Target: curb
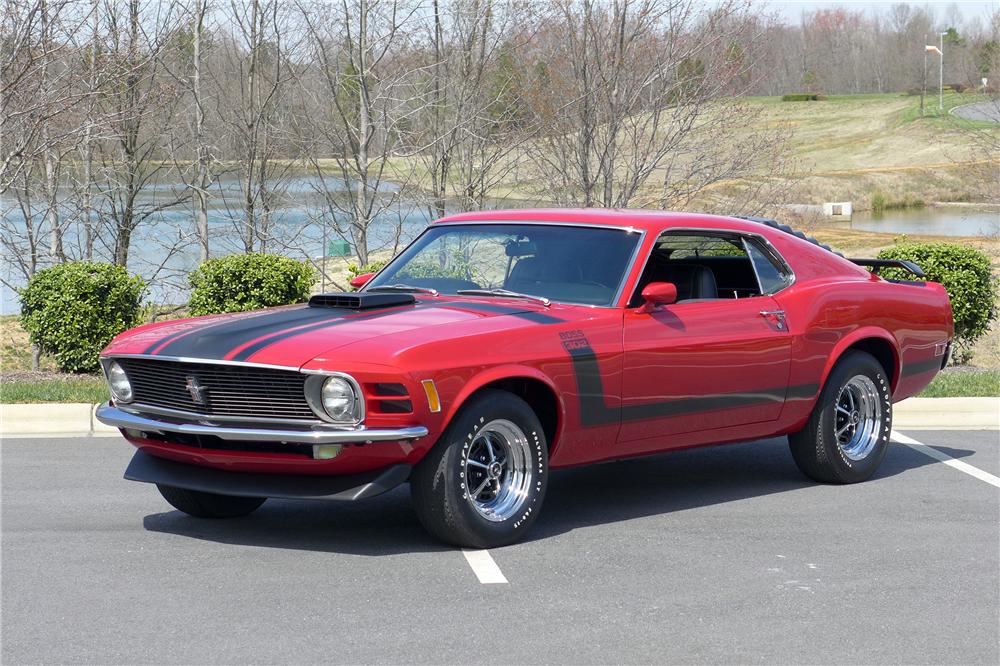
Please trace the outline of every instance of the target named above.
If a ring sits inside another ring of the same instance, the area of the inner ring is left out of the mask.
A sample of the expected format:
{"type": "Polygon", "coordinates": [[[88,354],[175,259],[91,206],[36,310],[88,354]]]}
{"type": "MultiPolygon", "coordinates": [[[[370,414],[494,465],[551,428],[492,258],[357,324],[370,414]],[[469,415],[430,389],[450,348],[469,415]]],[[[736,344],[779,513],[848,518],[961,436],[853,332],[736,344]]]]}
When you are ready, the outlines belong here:
{"type": "Polygon", "coordinates": [[[74,437],[119,436],[118,429],[107,426],[97,421],[94,414],[98,404],[76,403],[43,403],[39,404],[0,404],[0,437],[17,437],[21,438],[44,437],[74,437]]]}
{"type": "Polygon", "coordinates": [[[928,430],[1000,430],[1000,397],[952,398],[910,398],[894,405],[893,412],[893,429],[928,430]]]}
{"type": "MultiPolygon", "coordinates": [[[[98,405],[82,403],[44,403],[40,404],[0,404],[0,437],[75,437],[118,436],[118,430],[100,423],[93,415],[98,405]]],[[[975,398],[911,398],[896,404],[893,409],[893,428],[901,430],[1000,430],[1000,397],[979,397],[975,398]]]]}

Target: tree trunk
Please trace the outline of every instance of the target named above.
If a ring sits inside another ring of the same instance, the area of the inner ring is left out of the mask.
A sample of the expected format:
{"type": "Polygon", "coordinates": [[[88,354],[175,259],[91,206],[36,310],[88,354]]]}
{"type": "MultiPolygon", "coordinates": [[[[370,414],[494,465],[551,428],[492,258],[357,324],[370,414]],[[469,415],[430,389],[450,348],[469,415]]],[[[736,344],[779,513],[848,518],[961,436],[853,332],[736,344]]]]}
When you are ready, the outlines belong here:
{"type": "Polygon", "coordinates": [[[371,105],[367,83],[367,69],[368,65],[367,52],[367,25],[369,8],[368,0],[360,0],[358,43],[358,60],[357,73],[359,80],[359,102],[357,167],[359,175],[355,200],[355,228],[354,237],[356,253],[362,266],[368,263],[367,232],[370,221],[368,155],[368,151],[374,131],[372,126],[371,105]]]}
{"type": "Polygon", "coordinates": [[[203,264],[209,257],[208,218],[208,156],[203,134],[204,110],[201,92],[201,40],[207,0],[197,0],[193,45],[193,65],[192,82],[195,105],[195,134],[197,149],[197,180],[196,191],[197,213],[197,232],[200,250],[200,260],[203,264]]]}

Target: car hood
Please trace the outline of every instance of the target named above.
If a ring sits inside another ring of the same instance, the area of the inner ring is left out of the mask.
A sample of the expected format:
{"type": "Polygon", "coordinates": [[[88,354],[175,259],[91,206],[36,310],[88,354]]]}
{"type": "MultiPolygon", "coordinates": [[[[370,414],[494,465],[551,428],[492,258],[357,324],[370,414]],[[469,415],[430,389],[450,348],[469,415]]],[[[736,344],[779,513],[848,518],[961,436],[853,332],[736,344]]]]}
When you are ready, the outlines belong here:
{"type": "MultiPolygon", "coordinates": [[[[121,335],[105,350],[105,354],[135,354],[195,360],[251,362],[299,368],[318,356],[361,340],[443,326],[447,336],[461,336],[468,330],[468,326],[486,318],[530,312],[537,306],[442,297],[418,300],[412,304],[363,310],[324,307],[296,306],[180,320],[138,328],[121,335]]],[[[381,359],[364,359],[377,364],[381,359]]]]}

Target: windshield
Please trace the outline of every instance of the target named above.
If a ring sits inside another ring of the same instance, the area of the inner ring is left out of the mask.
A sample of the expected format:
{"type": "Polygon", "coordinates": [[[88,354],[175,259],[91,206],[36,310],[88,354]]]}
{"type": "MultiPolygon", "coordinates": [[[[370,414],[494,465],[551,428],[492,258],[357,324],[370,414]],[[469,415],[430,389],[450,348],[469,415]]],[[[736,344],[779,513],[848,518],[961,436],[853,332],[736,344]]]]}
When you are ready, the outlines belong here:
{"type": "Polygon", "coordinates": [[[549,299],[553,301],[603,306],[612,306],[641,234],[618,229],[535,224],[491,223],[489,224],[432,226],[384,270],[367,285],[365,289],[395,285],[432,289],[443,294],[455,294],[469,289],[489,290],[500,289],[549,299]]]}

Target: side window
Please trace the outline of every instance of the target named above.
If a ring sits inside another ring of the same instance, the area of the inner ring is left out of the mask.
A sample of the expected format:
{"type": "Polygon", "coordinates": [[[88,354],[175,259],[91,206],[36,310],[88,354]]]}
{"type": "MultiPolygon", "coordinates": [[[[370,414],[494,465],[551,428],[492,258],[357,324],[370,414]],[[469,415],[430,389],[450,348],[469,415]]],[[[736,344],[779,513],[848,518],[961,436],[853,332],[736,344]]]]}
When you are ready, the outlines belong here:
{"type": "Polygon", "coordinates": [[[744,245],[753,265],[763,294],[772,294],[787,286],[791,278],[785,267],[779,265],[771,255],[763,250],[757,241],[744,238],[744,245]]]}
{"type": "Polygon", "coordinates": [[[701,233],[684,231],[672,232],[667,231],[658,239],[652,250],[644,272],[630,302],[632,308],[642,304],[641,291],[650,282],[669,282],[677,288],[678,303],[697,301],[746,298],[760,295],[760,290],[753,266],[741,236],[731,233],[701,233]]]}

